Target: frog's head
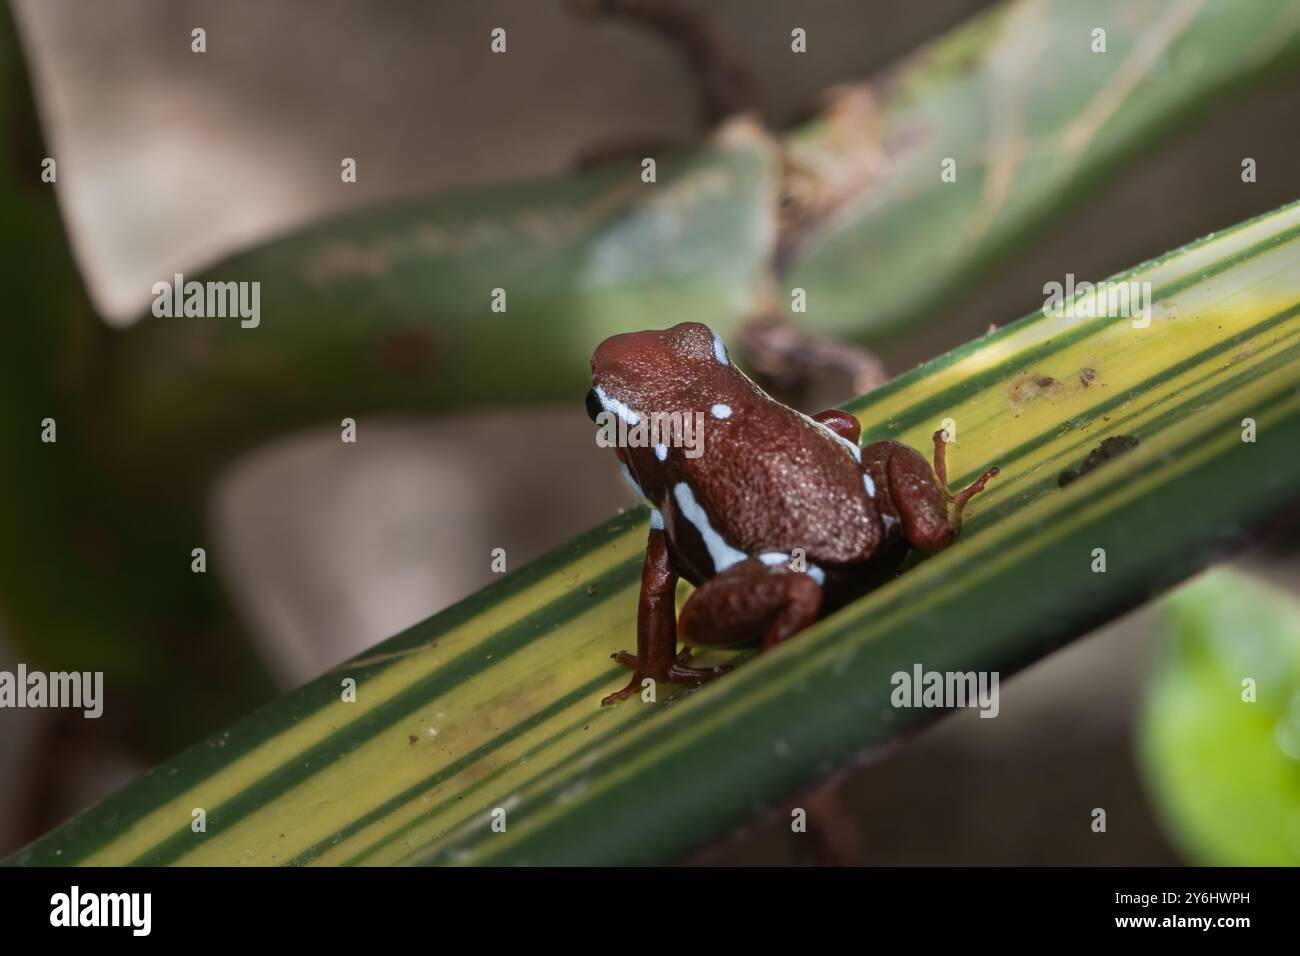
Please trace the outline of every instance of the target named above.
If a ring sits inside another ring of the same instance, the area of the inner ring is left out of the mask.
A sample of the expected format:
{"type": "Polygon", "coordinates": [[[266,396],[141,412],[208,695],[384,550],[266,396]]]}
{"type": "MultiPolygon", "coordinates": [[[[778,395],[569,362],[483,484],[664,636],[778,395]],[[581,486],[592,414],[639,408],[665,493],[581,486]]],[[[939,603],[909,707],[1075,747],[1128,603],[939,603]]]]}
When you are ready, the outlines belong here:
{"type": "Polygon", "coordinates": [[[629,421],[647,412],[670,412],[699,407],[712,396],[735,394],[738,389],[752,388],[745,376],[733,366],[721,338],[706,325],[689,321],[665,330],[650,330],[612,336],[599,345],[592,358],[592,387],[586,399],[588,413],[594,423],[603,411],[629,421]]]}

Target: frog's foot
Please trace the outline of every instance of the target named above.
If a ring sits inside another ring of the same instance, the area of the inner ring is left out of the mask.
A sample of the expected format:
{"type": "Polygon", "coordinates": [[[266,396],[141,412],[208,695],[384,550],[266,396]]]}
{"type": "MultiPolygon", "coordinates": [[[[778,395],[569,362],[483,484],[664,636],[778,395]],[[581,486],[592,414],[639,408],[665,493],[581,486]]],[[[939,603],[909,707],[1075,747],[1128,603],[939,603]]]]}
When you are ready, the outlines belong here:
{"type": "MultiPolygon", "coordinates": [[[[625,651],[621,651],[610,655],[612,659],[631,670],[636,671],[637,661],[636,655],[625,651]]],[[[675,661],[677,665],[685,665],[692,659],[693,649],[689,647],[684,647],[676,656],[675,661]]]]}
{"type": "Polygon", "coordinates": [[[674,663],[669,669],[669,682],[696,684],[707,682],[723,675],[731,670],[730,666],[720,665],[708,668],[699,668],[687,666],[681,663],[674,663]]]}
{"type": "Polygon", "coordinates": [[[634,675],[631,681],[622,689],[608,695],[601,700],[601,706],[608,706],[618,702],[636,694],[640,693],[642,689],[639,677],[634,675]]]}
{"type": "Polygon", "coordinates": [[[960,526],[962,513],[966,505],[973,496],[983,491],[987,482],[999,474],[1000,469],[996,467],[990,468],[965,489],[954,494],[948,488],[945,455],[945,448],[948,438],[946,431],[941,429],[934,433],[934,471],[941,485],[950,496],[949,513],[949,523],[955,531],[960,526]]]}
{"type": "Polygon", "coordinates": [[[619,652],[611,655],[612,659],[634,671],[633,676],[627,685],[620,690],[605,697],[601,702],[603,707],[641,693],[643,689],[643,681],[649,677],[657,683],[698,684],[717,678],[730,671],[731,667],[723,665],[709,668],[697,668],[688,666],[683,662],[689,658],[689,649],[678,654],[663,676],[642,673],[638,670],[636,656],[627,652],[619,652]]]}

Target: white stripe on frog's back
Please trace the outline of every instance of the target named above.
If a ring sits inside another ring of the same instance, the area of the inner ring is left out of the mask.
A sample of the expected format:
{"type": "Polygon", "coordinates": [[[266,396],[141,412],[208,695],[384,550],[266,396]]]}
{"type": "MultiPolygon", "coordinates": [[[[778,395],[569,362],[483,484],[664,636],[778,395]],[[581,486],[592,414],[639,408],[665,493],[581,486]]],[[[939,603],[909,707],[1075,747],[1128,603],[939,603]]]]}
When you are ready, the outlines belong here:
{"type": "Polygon", "coordinates": [[[814,419],[799,411],[800,416],[815,427],[823,431],[842,445],[859,465],[861,464],[861,448],[856,444],[840,435],[827,425],[814,419]]]}
{"type": "Polygon", "coordinates": [[[716,332],[712,332],[714,356],[717,362],[724,366],[730,365],[725,345],[720,337],[716,332]]]}
{"type": "Polygon", "coordinates": [[[674,486],[673,493],[679,512],[699,533],[709,554],[715,575],[736,564],[747,559],[748,555],[726,543],[721,536],[712,526],[708,515],[696,499],[691,488],[683,481],[674,486]]]}

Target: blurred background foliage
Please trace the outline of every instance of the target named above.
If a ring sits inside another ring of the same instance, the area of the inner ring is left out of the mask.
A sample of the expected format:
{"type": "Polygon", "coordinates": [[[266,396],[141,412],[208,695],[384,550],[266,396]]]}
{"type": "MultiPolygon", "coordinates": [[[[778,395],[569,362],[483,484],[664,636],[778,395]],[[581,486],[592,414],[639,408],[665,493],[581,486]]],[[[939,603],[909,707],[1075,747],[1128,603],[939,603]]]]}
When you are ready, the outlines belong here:
{"type": "Polygon", "coordinates": [[[1145,697],[1140,731],[1146,775],[1175,840],[1191,860],[1210,865],[1300,866],[1300,603],[1293,595],[1235,571],[1218,570],[1183,589],[1165,603],[1162,641],[1145,697]]]}
{"type": "MultiPolygon", "coordinates": [[[[0,177],[10,334],[1,353],[0,634],[13,661],[110,672],[110,717],[94,728],[30,714],[0,726],[26,785],[9,794],[9,845],[31,837],[140,767],[485,583],[488,565],[464,557],[504,545],[514,567],[624,504],[576,409],[592,344],[616,330],[697,318],[733,334],[751,318],[783,314],[807,330],[870,344],[894,372],[1041,304],[1043,281],[1096,277],[1295,198],[1296,132],[1277,118],[1297,114],[1300,5],[1293,0],[884,4],[695,3],[754,81],[750,115],[714,123],[670,42],[634,22],[587,17],[566,3],[319,4],[311,18],[254,2],[121,0],[110,13],[63,1],[17,0],[0,15],[0,107],[9,150],[0,177]],[[153,281],[200,276],[262,280],[263,327],[139,320],[153,281]],[[341,416],[361,417],[366,464],[345,458],[333,429],[341,416]],[[203,545],[217,557],[208,576],[189,573],[190,548],[203,545]],[[509,28],[510,55],[492,58],[485,38],[494,25],[509,28]],[[662,156],[655,189],[639,183],[641,155],[662,156]],[[57,188],[39,182],[41,157],[59,158],[57,188]],[[788,316],[791,287],[808,289],[809,312],[788,316]],[[809,54],[790,54],[791,25],[808,30],[809,54]],[[342,156],[358,158],[358,183],[338,182],[342,156]],[[40,420],[58,420],[58,446],[38,442],[40,420]],[[508,289],[509,312],[489,311],[491,288],[508,289]],[[189,51],[193,26],[208,30],[208,54],[189,51]],[[957,182],[940,183],[939,162],[957,158],[957,182]],[[1105,56],[1090,50],[1096,26],[1107,29],[1105,56]],[[1244,156],[1257,161],[1258,182],[1241,181],[1244,156]],[[575,474],[594,488],[574,502],[575,474]],[[435,424],[393,418],[435,412],[435,424]]],[[[977,744],[954,717],[830,795],[872,859],[972,861],[1089,859],[1160,861],[1172,853],[1147,817],[1127,743],[1151,617],[1140,617],[1033,669],[1014,688],[1040,703],[1036,728],[1008,721],[977,744]],[[1121,846],[1082,845],[1049,823],[1051,805],[1080,799],[1081,766],[1138,820],[1121,846]],[[1043,817],[1041,833],[1016,809],[1019,789],[1043,817]],[[969,787],[928,785],[957,766],[969,787]],[[1071,773],[1043,769],[1069,757],[1071,773]]],[[[777,860],[792,851],[770,833],[718,852],[777,860]]],[[[1162,654],[1160,671],[1195,677],[1162,654]]]]}

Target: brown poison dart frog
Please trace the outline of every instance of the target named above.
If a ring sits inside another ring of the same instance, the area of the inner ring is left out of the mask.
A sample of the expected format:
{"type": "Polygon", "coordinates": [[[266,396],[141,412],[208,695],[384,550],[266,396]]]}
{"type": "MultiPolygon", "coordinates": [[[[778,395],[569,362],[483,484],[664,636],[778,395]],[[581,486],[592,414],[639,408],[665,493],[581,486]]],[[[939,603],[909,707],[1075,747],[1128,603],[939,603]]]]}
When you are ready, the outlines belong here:
{"type": "Polygon", "coordinates": [[[607,705],[642,691],[642,681],[700,683],[726,670],[691,667],[689,645],[729,646],[759,641],[760,652],[769,650],[892,575],[911,548],[928,555],[950,546],[959,531],[963,507],[999,470],[992,467],[967,488],[954,494],[947,488],[943,432],[934,435],[934,467],[915,449],[890,440],[859,447],[860,424],[850,412],[831,410],[809,417],[772,399],[733,364],[720,337],[702,323],[682,323],[673,328],[615,335],[599,345],[592,359],[592,387],[587,396],[588,414],[601,428],[618,423],[626,440],[612,443],[628,484],[649,505],[651,518],[639,600],[636,653],[618,652],[612,657],[633,671],[631,683],[601,701],[607,705]],[[675,593],[679,576],[697,586],[677,617],[675,593]],[[698,421],[703,441],[672,442],[688,432],[668,425],[698,421]],[[688,648],[678,653],[679,635],[688,648]]]}

